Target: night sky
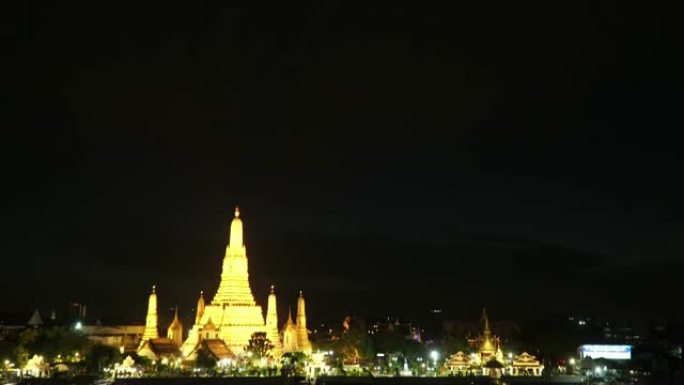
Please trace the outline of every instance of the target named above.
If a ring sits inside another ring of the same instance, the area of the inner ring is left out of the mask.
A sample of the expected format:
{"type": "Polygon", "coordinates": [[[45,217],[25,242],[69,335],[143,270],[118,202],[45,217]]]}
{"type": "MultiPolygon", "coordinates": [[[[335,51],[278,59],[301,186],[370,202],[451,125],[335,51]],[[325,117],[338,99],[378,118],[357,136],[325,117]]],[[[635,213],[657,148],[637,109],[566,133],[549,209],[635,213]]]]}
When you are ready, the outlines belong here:
{"type": "Polygon", "coordinates": [[[188,318],[200,290],[215,293],[234,205],[242,207],[253,292],[264,306],[269,284],[276,284],[282,313],[304,289],[311,318],[341,319],[344,315],[416,317],[438,307],[457,318],[474,319],[483,305],[497,318],[549,313],[684,317],[676,301],[684,257],[684,213],[682,175],[682,62],[678,12],[644,3],[629,9],[621,2],[601,2],[589,5],[505,2],[447,8],[426,4],[319,2],[306,5],[257,3],[245,8],[202,2],[123,4],[26,2],[4,12],[7,36],[3,94],[3,176],[1,309],[66,309],[68,302],[83,301],[94,315],[143,318],[150,285],[157,284],[163,309],[177,304],[188,318]]]}

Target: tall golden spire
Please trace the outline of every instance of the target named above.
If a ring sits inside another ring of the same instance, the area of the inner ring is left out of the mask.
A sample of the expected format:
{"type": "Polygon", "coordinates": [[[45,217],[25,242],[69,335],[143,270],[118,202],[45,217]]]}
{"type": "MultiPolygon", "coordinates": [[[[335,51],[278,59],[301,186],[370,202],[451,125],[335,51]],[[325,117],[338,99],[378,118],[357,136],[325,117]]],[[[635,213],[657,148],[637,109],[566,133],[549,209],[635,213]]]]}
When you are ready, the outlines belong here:
{"type": "Polygon", "coordinates": [[[202,335],[207,336],[206,331],[210,318],[215,325],[215,331],[210,337],[222,339],[234,354],[241,354],[245,349],[253,333],[265,331],[264,309],[256,303],[249,282],[248,259],[244,241],[243,224],[239,207],[235,207],[235,211],[230,225],[225,254],[222,261],[222,269],[216,274],[221,276],[218,289],[205,305],[203,298],[198,303],[198,312],[194,326],[190,329],[188,336],[181,349],[184,354],[189,355],[197,348],[197,344],[201,342],[202,335]]]}
{"type": "Polygon", "coordinates": [[[152,285],[152,290],[149,296],[148,303],[148,309],[146,317],[146,323],[142,338],[141,345],[142,347],[142,343],[150,339],[154,339],[159,338],[158,331],[157,299],[156,290],[156,286],[152,285]]]}
{"type": "MultiPolygon", "coordinates": [[[[211,304],[218,305],[243,306],[257,306],[249,284],[248,261],[245,246],[243,240],[243,225],[240,215],[239,208],[236,207],[235,214],[230,227],[229,243],[226,249],[226,253],[224,257],[220,284],[217,292],[211,304]]],[[[261,322],[263,326],[263,317],[261,322]]]]}
{"type": "Polygon", "coordinates": [[[480,348],[480,354],[488,354],[492,353],[496,351],[496,347],[493,342],[491,336],[491,332],[489,324],[488,316],[487,315],[486,308],[483,308],[483,315],[482,315],[484,327],[483,334],[481,341],[480,348]]]}
{"type": "Polygon", "coordinates": [[[176,305],[174,318],[167,330],[167,338],[172,340],[176,345],[180,347],[183,342],[183,328],[178,316],[178,307],[176,305]]]}
{"type": "Polygon", "coordinates": [[[267,337],[271,342],[273,346],[273,353],[274,357],[279,357],[282,353],[282,346],[279,333],[278,332],[278,319],[277,312],[276,297],[274,289],[274,285],[271,285],[270,292],[268,299],[266,321],[266,331],[267,337]]]}
{"type": "Polygon", "coordinates": [[[198,300],[196,312],[196,319],[195,324],[199,324],[203,315],[205,308],[205,302],[203,296],[203,291],[200,291],[200,296],[198,300]]]}
{"type": "Polygon", "coordinates": [[[282,334],[283,338],[282,343],[282,352],[287,353],[299,351],[298,348],[298,343],[297,332],[295,324],[293,321],[291,307],[288,307],[288,318],[286,323],[283,328],[282,334]]]}
{"type": "Polygon", "coordinates": [[[308,338],[308,332],[306,324],[306,317],[305,302],[302,290],[300,291],[298,300],[297,313],[296,327],[297,333],[297,341],[298,349],[308,355],[312,353],[312,348],[310,342],[308,338]]]}
{"type": "Polygon", "coordinates": [[[288,307],[288,319],[286,323],[286,325],[294,325],[294,323],[293,321],[291,307],[288,307]]]}

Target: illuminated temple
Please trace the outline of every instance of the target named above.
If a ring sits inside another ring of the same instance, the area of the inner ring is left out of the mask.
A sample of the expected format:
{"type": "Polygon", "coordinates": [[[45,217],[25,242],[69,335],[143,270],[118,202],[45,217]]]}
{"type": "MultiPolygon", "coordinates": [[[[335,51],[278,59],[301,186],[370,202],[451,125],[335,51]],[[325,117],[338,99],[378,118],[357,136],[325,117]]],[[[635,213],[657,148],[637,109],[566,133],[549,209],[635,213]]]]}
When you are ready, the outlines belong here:
{"type": "Polygon", "coordinates": [[[468,339],[469,346],[475,350],[468,354],[460,351],[450,356],[445,363],[445,368],[450,374],[459,375],[485,375],[495,377],[503,375],[528,376],[541,376],[544,367],[536,357],[524,352],[518,355],[509,352],[508,359],[505,359],[500,338],[492,334],[486,309],[483,309],[482,317],[483,327],[482,333],[474,339],[468,339]]]}
{"type": "MultiPolygon", "coordinates": [[[[237,206],[230,228],[230,237],[223,260],[221,278],[218,289],[210,303],[206,303],[202,292],[198,301],[194,323],[190,328],[186,339],[182,342],[182,328],[176,314],[172,327],[167,334],[169,340],[179,345],[183,358],[195,360],[198,350],[205,348],[216,356],[225,355],[233,356],[242,354],[254,332],[264,333],[273,345],[272,354],[276,359],[285,351],[300,351],[310,354],[311,346],[309,342],[303,295],[299,293],[296,335],[297,344],[294,349],[283,349],[278,324],[275,293],[273,285],[268,300],[268,307],[265,319],[262,307],[256,303],[249,283],[248,260],[243,237],[243,224],[237,206]],[[217,355],[217,351],[224,352],[217,355]]],[[[154,290],[150,299],[145,334],[148,340],[160,340],[156,332],[157,328],[156,295],[154,290]]]]}

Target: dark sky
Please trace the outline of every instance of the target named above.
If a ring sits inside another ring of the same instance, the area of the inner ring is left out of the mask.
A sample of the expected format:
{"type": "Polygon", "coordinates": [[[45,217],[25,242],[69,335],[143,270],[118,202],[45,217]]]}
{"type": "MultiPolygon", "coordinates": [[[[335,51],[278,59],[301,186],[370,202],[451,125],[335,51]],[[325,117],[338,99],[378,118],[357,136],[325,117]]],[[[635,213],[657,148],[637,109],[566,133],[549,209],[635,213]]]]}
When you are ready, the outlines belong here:
{"type": "Polygon", "coordinates": [[[319,2],[307,5],[257,3],[245,8],[198,2],[175,4],[62,3],[26,1],[3,13],[8,37],[3,107],[9,130],[3,130],[2,293],[0,308],[64,308],[69,301],[84,301],[95,314],[142,318],[150,285],[158,284],[162,308],[179,304],[187,317],[199,291],[215,292],[233,208],[238,203],[243,211],[253,291],[263,305],[269,284],[277,284],[281,311],[304,289],[312,317],[341,318],[344,314],[417,316],[438,307],[457,317],[474,318],[483,304],[502,317],[551,312],[683,317],[681,307],[672,305],[683,260],[682,146],[677,134],[682,127],[682,67],[678,11],[644,3],[630,9],[622,2],[602,2],[589,5],[505,2],[447,8],[426,4],[319,2]]]}

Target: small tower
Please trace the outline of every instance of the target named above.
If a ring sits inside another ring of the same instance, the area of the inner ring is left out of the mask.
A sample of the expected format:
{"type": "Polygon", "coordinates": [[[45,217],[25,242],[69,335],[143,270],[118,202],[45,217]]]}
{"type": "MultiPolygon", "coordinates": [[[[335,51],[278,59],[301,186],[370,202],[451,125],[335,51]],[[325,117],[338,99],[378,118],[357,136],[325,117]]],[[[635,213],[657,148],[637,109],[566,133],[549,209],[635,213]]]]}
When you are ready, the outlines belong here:
{"type": "Polygon", "coordinates": [[[200,291],[200,296],[198,300],[196,312],[196,317],[195,324],[199,324],[204,313],[205,308],[205,304],[203,296],[203,291],[200,291]]]}
{"type": "Polygon", "coordinates": [[[152,291],[149,297],[148,304],[148,309],[146,319],[146,323],[141,342],[140,346],[142,347],[143,343],[148,340],[153,339],[159,338],[158,331],[157,299],[156,290],[156,286],[152,285],[152,291]]]}
{"type": "Polygon", "coordinates": [[[298,300],[297,312],[296,329],[298,350],[308,355],[310,355],[312,351],[312,347],[308,337],[308,330],[306,324],[306,319],[305,302],[302,290],[300,292],[298,300]]]}
{"type": "Polygon", "coordinates": [[[291,308],[288,311],[288,319],[286,323],[283,328],[283,347],[282,349],[283,353],[295,352],[298,351],[297,340],[297,333],[295,324],[292,319],[291,308]]]}
{"type": "Polygon", "coordinates": [[[180,347],[183,342],[183,327],[178,317],[178,308],[176,305],[174,318],[167,331],[167,338],[173,341],[175,345],[180,347]]]}
{"type": "Polygon", "coordinates": [[[279,333],[278,332],[278,321],[276,299],[273,285],[271,285],[271,290],[268,299],[266,321],[266,336],[270,341],[273,346],[272,352],[273,358],[279,358],[282,354],[282,346],[279,333]]]}

